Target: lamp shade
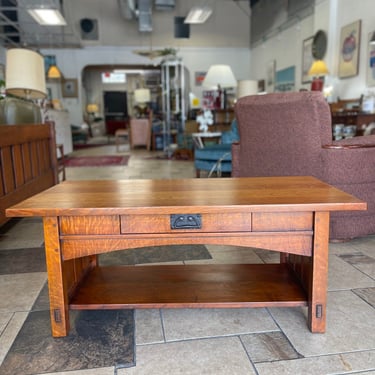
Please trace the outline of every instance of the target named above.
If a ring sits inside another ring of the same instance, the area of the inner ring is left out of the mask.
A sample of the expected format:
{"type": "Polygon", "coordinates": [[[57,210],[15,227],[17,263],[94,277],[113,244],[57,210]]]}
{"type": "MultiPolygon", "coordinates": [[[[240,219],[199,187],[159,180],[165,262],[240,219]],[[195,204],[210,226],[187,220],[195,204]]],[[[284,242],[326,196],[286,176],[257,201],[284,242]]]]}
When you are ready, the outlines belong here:
{"type": "Polygon", "coordinates": [[[15,48],[16,49],[9,49],[6,53],[6,92],[16,96],[23,97],[30,99],[38,99],[46,97],[46,89],[44,63],[44,59],[42,55],[32,50],[15,48]]]}
{"type": "Polygon", "coordinates": [[[62,74],[58,67],[55,65],[51,65],[48,69],[47,74],[47,78],[50,79],[58,79],[62,78],[62,74]]]}
{"type": "Polygon", "coordinates": [[[252,95],[256,95],[258,92],[258,82],[255,80],[240,80],[238,81],[237,92],[237,99],[238,99],[245,96],[252,95]]]}
{"type": "Polygon", "coordinates": [[[315,60],[310,68],[309,72],[308,70],[308,75],[313,76],[321,76],[329,74],[328,68],[323,60],[315,60]]]}
{"type": "Polygon", "coordinates": [[[226,88],[237,87],[237,81],[229,65],[212,65],[209,69],[202,83],[203,88],[211,89],[226,88]]]}
{"type": "Polygon", "coordinates": [[[100,110],[99,109],[98,105],[94,103],[91,103],[87,105],[86,110],[89,113],[96,113],[100,110]]]}
{"type": "Polygon", "coordinates": [[[149,102],[151,98],[150,91],[149,89],[143,88],[139,88],[141,89],[136,89],[134,92],[134,99],[136,103],[143,104],[149,102]]]}

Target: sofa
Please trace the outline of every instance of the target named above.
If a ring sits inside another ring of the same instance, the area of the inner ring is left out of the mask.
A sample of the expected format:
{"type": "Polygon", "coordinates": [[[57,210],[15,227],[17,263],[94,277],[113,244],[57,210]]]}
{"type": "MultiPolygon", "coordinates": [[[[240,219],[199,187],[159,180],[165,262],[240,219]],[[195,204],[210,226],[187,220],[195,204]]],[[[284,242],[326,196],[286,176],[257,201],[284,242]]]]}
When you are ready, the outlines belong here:
{"type": "Polygon", "coordinates": [[[346,240],[375,233],[375,135],[360,136],[336,141],[332,141],[332,126],[330,109],[321,92],[294,92],[292,93],[275,93],[258,96],[249,96],[242,98],[236,103],[235,110],[240,138],[240,141],[232,146],[232,177],[261,176],[312,175],[367,202],[368,211],[335,212],[330,215],[330,240],[346,240]]]}
{"type": "Polygon", "coordinates": [[[232,143],[238,141],[239,137],[236,119],[231,122],[231,130],[222,133],[221,143],[219,144],[208,145],[202,148],[196,148],[194,152],[194,163],[197,177],[201,177],[201,171],[205,171],[209,172],[209,177],[214,171],[219,175],[224,172],[230,174],[232,170],[232,156],[231,151],[232,143]]]}

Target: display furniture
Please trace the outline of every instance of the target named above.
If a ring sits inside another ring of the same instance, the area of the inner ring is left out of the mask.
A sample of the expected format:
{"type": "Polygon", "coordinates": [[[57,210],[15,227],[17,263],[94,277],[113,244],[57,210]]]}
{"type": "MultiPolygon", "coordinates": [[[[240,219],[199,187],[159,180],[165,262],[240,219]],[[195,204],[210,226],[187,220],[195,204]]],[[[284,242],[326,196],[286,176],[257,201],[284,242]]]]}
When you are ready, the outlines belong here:
{"type": "Polygon", "coordinates": [[[152,308],[239,308],[262,307],[294,307],[307,306],[307,325],[312,332],[324,332],[326,328],[326,303],[329,219],[330,211],[366,209],[366,203],[312,177],[241,178],[158,180],[130,180],[66,181],[8,209],[8,217],[43,217],[52,332],[53,337],[67,336],[70,328],[69,310],[78,310],[152,308]],[[261,248],[281,252],[280,264],[184,265],[124,266],[99,266],[98,254],[119,250],[150,246],[182,245],[181,244],[231,245],[261,248]]]}
{"type": "Polygon", "coordinates": [[[6,125],[0,125],[0,225],[4,224],[10,219],[5,216],[5,209],[58,183],[57,163],[55,133],[53,123],[48,124],[6,125]]]}

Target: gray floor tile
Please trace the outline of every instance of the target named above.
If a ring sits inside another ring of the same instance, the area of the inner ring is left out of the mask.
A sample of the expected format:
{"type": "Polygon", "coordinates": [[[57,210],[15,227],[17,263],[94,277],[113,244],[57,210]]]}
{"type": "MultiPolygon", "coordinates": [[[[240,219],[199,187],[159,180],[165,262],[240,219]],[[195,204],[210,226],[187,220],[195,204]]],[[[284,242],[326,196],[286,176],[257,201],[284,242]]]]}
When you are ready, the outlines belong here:
{"type": "Polygon", "coordinates": [[[375,280],[370,277],[355,267],[344,260],[339,256],[334,255],[330,255],[329,258],[328,285],[328,291],[341,290],[347,290],[356,288],[375,287],[375,280]]]}
{"type": "Polygon", "coordinates": [[[238,337],[229,337],[227,338],[221,338],[189,341],[161,344],[141,346],[137,346],[137,366],[129,369],[120,370],[117,375],[160,375],[173,374],[196,375],[226,375],[230,374],[241,375],[247,375],[256,374],[238,337]]]}
{"type": "Polygon", "coordinates": [[[162,324],[160,310],[158,309],[139,309],[135,311],[136,333],[136,345],[161,343],[165,341],[164,337],[162,324]]]}
{"type": "Polygon", "coordinates": [[[5,312],[28,311],[30,310],[35,300],[47,279],[47,274],[44,272],[37,272],[35,273],[30,273],[7,275],[0,275],[0,283],[1,287],[0,292],[0,312],[5,312]]]}
{"type": "Polygon", "coordinates": [[[205,338],[210,337],[236,335],[257,332],[265,332],[278,330],[278,328],[265,308],[258,309],[166,309],[162,310],[163,324],[167,341],[174,341],[198,338],[205,338]]]}
{"type": "Polygon", "coordinates": [[[358,373],[360,371],[365,371],[365,373],[371,373],[373,369],[375,372],[375,351],[367,351],[352,353],[346,353],[335,355],[323,356],[311,358],[305,358],[287,361],[279,361],[271,363],[259,363],[255,365],[259,375],[276,375],[274,374],[291,375],[301,374],[306,375],[333,375],[358,373]]]}
{"type": "Polygon", "coordinates": [[[271,313],[296,350],[305,357],[340,353],[353,351],[370,350],[375,349],[375,336],[373,332],[375,313],[373,308],[350,291],[328,292],[327,321],[327,328],[325,334],[313,334],[307,329],[306,317],[302,309],[284,308],[269,309],[271,313]]]}
{"type": "Polygon", "coordinates": [[[266,362],[270,362],[282,360],[289,360],[301,357],[296,351],[282,332],[270,332],[268,333],[260,333],[241,336],[241,339],[248,354],[253,363],[266,362]]]}

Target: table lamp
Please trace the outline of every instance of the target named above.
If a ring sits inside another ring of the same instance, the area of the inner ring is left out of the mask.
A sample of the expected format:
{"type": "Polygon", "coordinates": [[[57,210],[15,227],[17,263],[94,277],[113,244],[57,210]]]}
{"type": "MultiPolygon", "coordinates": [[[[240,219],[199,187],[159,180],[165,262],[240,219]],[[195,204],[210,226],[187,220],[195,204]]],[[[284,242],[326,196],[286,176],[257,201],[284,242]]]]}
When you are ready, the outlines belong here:
{"type": "Polygon", "coordinates": [[[43,56],[36,52],[31,50],[19,48],[15,48],[7,50],[6,55],[6,92],[12,95],[28,99],[40,99],[45,98],[47,94],[46,89],[45,77],[44,60],[43,56]]]}
{"type": "Polygon", "coordinates": [[[240,80],[238,81],[237,90],[237,99],[239,99],[245,96],[254,95],[258,94],[258,81],[254,80],[240,80]]]}
{"type": "Polygon", "coordinates": [[[136,104],[136,106],[141,116],[145,116],[147,112],[147,103],[150,102],[151,98],[150,90],[146,88],[139,88],[134,91],[134,100],[136,104]]]}
{"type": "Polygon", "coordinates": [[[211,65],[202,83],[202,87],[212,90],[218,90],[218,95],[215,102],[215,108],[226,108],[226,89],[229,88],[237,87],[237,81],[229,65],[211,65]],[[223,99],[221,97],[223,93],[223,99]]]}
{"type": "Polygon", "coordinates": [[[98,105],[94,103],[91,103],[87,105],[86,109],[87,113],[93,116],[99,111],[99,109],[98,105]]]}
{"type": "Polygon", "coordinates": [[[329,74],[328,68],[323,60],[315,60],[310,68],[308,72],[308,75],[313,77],[311,85],[311,91],[321,91],[323,90],[324,82],[324,76],[328,74],[329,74]]]}

